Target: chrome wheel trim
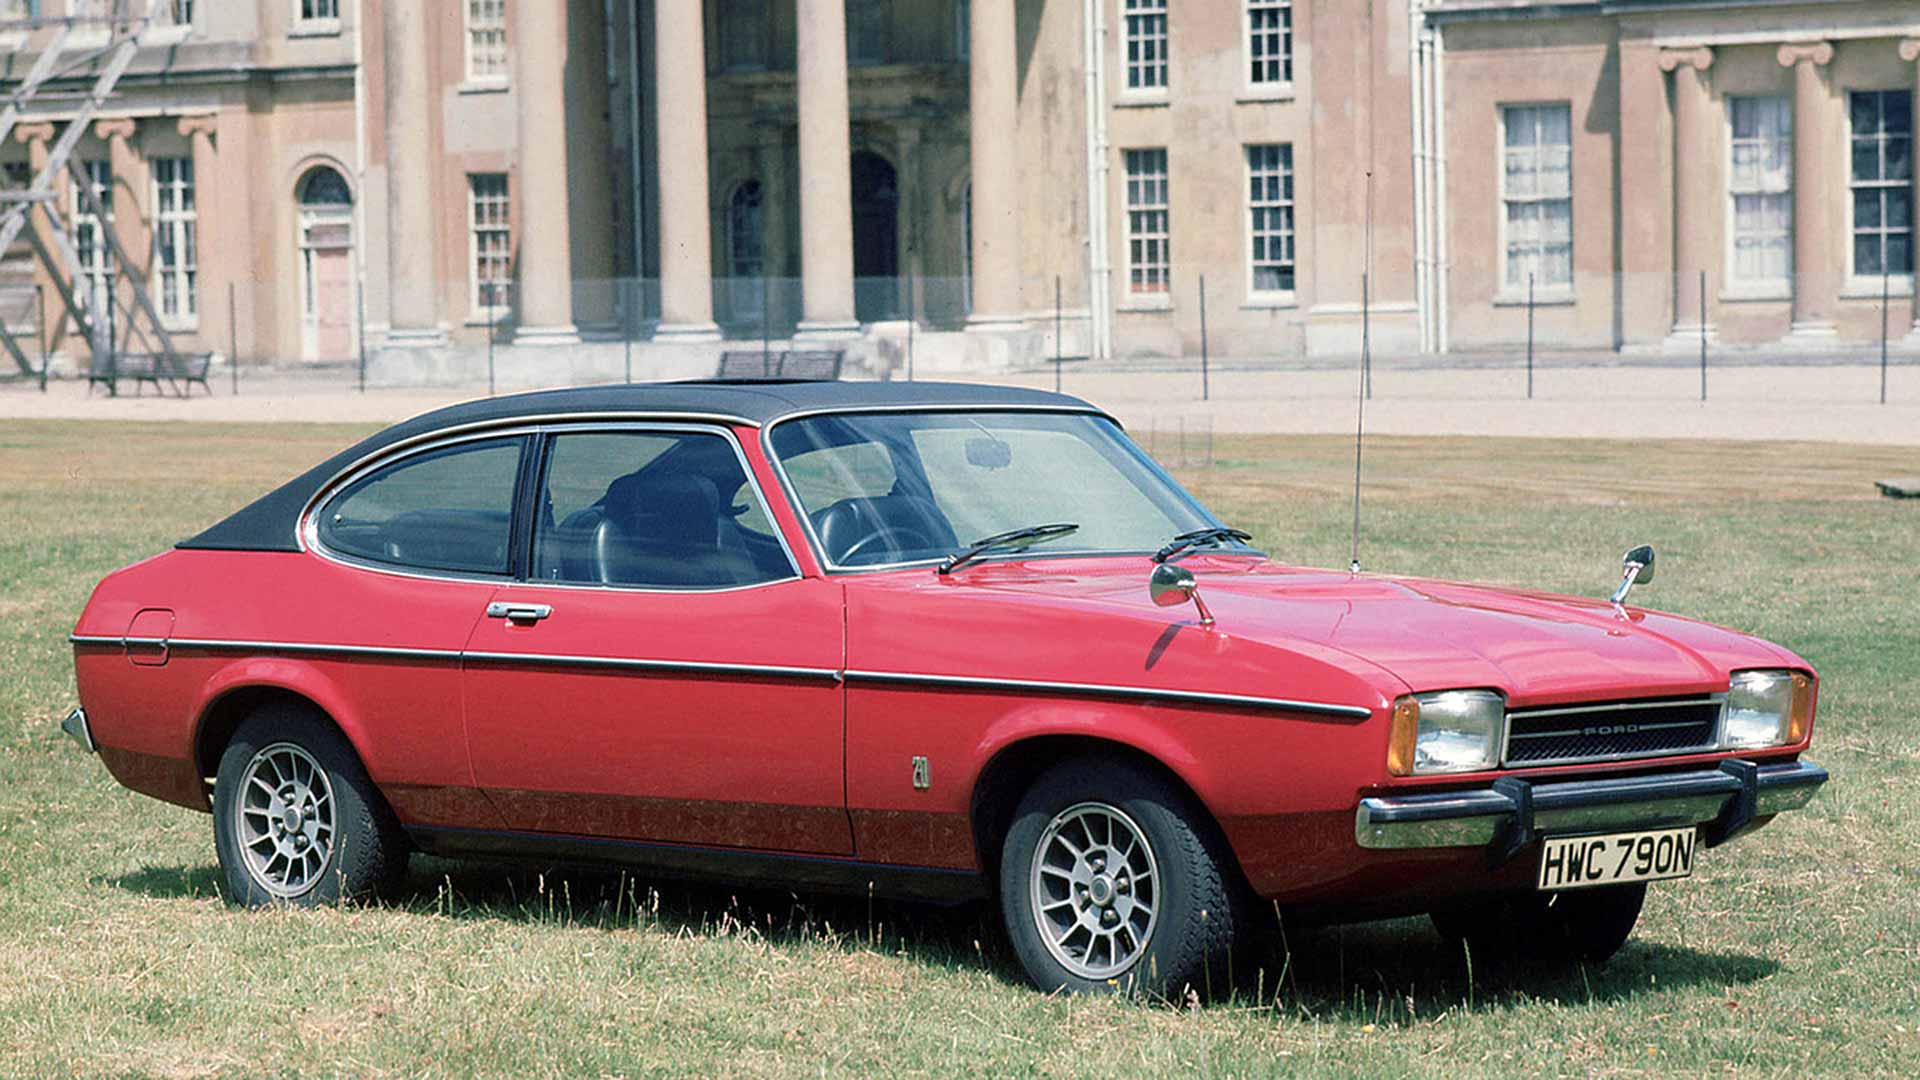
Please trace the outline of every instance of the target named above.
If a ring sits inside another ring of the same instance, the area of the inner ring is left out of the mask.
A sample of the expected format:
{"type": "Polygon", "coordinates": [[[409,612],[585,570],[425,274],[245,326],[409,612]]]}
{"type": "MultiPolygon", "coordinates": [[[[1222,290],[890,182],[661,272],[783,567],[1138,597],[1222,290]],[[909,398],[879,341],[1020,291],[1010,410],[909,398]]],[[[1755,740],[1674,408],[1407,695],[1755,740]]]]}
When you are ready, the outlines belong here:
{"type": "Polygon", "coordinates": [[[1051,957],[1070,973],[1080,978],[1099,982],[1116,978],[1134,967],[1152,940],[1162,895],[1155,856],[1144,832],[1124,811],[1103,802],[1089,801],[1072,805],[1053,817],[1034,847],[1029,874],[1030,903],[1035,926],[1051,957]]]}
{"type": "Polygon", "coordinates": [[[330,861],[336,835],[335,802],[327,772],[303,747],[282,741],[259,750],[243,770],[233,809],[236,842],[250,879],[258,887],[279,898],[293,898],[307,893],[318,883],[330,861]]]}

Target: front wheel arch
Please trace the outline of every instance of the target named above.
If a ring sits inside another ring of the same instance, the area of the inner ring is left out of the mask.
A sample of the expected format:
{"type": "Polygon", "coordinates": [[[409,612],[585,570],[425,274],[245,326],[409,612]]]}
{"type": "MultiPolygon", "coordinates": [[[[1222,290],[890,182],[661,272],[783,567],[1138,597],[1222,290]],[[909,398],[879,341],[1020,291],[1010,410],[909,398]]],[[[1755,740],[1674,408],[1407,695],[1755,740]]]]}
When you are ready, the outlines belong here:
{"type": "MultiPolygon", "coordinates": [[[[1041,774],[1060,761],[1083,757],[1123,761],[1159,775],[1181,793],[1202,816],[1205,822],[1224,843],[1224,832],[1209,807],[1182,775],[1153,755],[1127,743],[1095,736],[1052,734],[1027,737],[1004,746],[984,765],[974,786],[968,810],[976,859],[981,871],[996,888],[1002,847],[1020,798],[1041,774]]],[[[1236,855],[1233,860],[1233,871],[1246,880],[1236,855]]]]}

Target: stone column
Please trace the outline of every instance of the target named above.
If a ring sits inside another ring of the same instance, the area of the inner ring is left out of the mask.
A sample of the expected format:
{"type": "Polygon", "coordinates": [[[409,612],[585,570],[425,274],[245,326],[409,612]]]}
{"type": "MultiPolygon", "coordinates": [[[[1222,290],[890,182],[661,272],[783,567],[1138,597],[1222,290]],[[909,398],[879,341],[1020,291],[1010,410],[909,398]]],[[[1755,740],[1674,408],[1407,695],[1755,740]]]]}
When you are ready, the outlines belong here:
{"type": "MultiPolygon", "coordinates": [[[[1904,343],[1909,347],[1920,347],[1920,253],[1916,253],[1909,277],[1910,282],[1916,283],[1910,290],[1913,325],[1904,343]]],[[[1914,108],[1920,109],[1920,38],[1906,38],[1899,44],[1899,54],[1903,60],[1915,64],[1914,81],[1911,100],[1914,108]]],[[[1912,169],[1913,189],[1910,215],[1920,212],[1920,168],[1912,169]]],[[[1914,236],[1920,239],[1920,223],[1915,223],[1914,236]]]]}
{"type": "Polygon", "coordinates": [[[1788,341],[1800,346],[1837,343],[1837,332],[1833,317],[1838,294],[1832,267],[1833,188],[1829,186],[1828,93],[1820,69],[1833,59],[1833,45],[1823,42],[1781,45],[1776,53],[1779,64],[1793,69],[1793,286],[1792,323],[1788,341]]]}
{"type": "Polygon", "coordinates": [[[383,6],[385,42],[384,71],[390,325],[385,344],[389,347],[441,347],[448,341],[438,310],[438,265],[432,179],[435,158],[428,120],[437,105],[430,98],[428,68],[431,56],[427,39],[428,5],[417,3],[388,3],[383,6]]]}
{"type": "Polygon", "coordinates": [[[719,340],[719,330],[714,321],[704,18],[701,4],[673,4],[656,1],[654,7],[659,225],[661,316],[654,340],[695,342],[719,340]]]}
{"type": "Polygon", "coordinates": [[[564,76],[567,54],[566,0],[517,0],[512,5],[512,48],[518,130],[518,198],[513,201],[522,215],[514,230],[518,248],[515,345],[572,345],[580,340],[572,319],[572,276],[569,222],[567,131],[564,76]]]}
{"type": "MultiPolygon", "coordinates": [[[[1711,48],[1665,49],[1659,55],[1660,69],[1674,73],[1675,126],[1673,159],[1675,312],[1667,347],[1679,350],[1697,349],[1702,329],[1703,300],[1710,305],[1719,262],[1716,243],[1717,170],[1711,166],[1720,141],[1705,74],[1715,58],[1711,48]],[[1706,271],[1706,294],[1702,294],[1702,271],[1706,271]]],[[[1709,338],[1714,335],[1710,320],[1705,328],[1709,338]]]]}
{"type": "Polygon", "coordinates": [[[112,179],[111,207],[114,235],[130,263],[118,268],[118,272],[129,279],[128,286],[134,288],[146,287],[151,259],[151,232],[145,215],[148,180],[146,164],[130,144],[138,126],[133,118],[122,117],[98,120],[94,126],[95,135],[107,141],[112,179]]]}
{"type": "MultiPolygon", "coordinates": [[[[53,269],[35,260],[34,281],[41,288],[44,301],[43,309],[48,321],[46,331],[48,347],[55,350],[56,356],[65,357],[60,345],[68,325],[65,319],[65,308],[53,269]]],[[[36,179],[48,165],[51,144],[57,132],[54,123],[42,121],[16,124],[13,134],[16,139],[28,147],[29,166],[36,179]]],[[[54,242],[45,214],[30,208],[26,228],[33,231],[48,252],[54,251],[54,242]]],[[[64,201],[42,207],[46,212],[63,213],[64,201]]],[[[64,178],[56,176],[53,191],[65,192],[64,178]]]]}
{"type": "Polygon", "coordinates": [[[845,0],[798,0],[798,90],[803,312],[796,337],[829,338],[857,336],[860,328],[855,316],[853,280],[849,99],[847,81],[845,0]]]}
{"type": "Polygon", "coordinates": [[[974,2],[970,9],[970,98],[969,111],[972,195],[972,310],[968,322],[969,329],[1000,330],[1020,328],[1019,187],[1017,124],[1017,65],[1014,3],[974,2]]]}
{"type": "MultiPolygon", "coordinates": [[[[196,231],[199,328],[205,341],[227,344],[226,337],[218,332],[229,326],[227,282],[221,275],[233,275],[236,261],[226,257],[224,246],[228,236],[217,213],[204,213],[198,217],[196,231]]],[[[189,141],[195,205],[199,208],[217,208],[225,203],[216,189],[217,169],[213,149],[213,139],[217,129],[217,117],[213,113],[179,117],[176,130],[189,141]]]]}

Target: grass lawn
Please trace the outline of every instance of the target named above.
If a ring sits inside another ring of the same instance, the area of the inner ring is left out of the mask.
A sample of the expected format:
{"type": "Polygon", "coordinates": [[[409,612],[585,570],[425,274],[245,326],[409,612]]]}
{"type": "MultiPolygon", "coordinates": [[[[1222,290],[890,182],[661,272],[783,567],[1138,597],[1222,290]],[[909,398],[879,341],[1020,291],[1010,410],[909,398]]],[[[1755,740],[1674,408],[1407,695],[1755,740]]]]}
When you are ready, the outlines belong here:
{"type": "MultiPolygon", "coordinates": [[[[1694,879],[1654,887],[1638,935],[1609,967],[1548,977],[1488,976],[1417,921],[1295,931],[1259,994],[1205,1007],[1043,997],[1025,987],[985,912],[686,887],[614,875],[415,860],[408,901],[393,907],[245,914],[218,898],[209,818],[127,793],[56,731],[73,694],[67,631],[98,577],[202,527],[357,436],[356,428],[7,422],[0,430],[0,1076],[554,1076],[940,1074],[1076,1076],[1185,1075],[1911,1075],[1920,1053],[1920,857],[1909,833],[1920,816],[1919,710],[1920,618],[1920,505],[1877,498],[1871,479],[1916,471],[1913,451],[1826,446],[1380,438],[1369,445],[1364,561],[1369,568],[1601,593],[1615,584],[1618,553],[1641,540],[1660,549],[1659,577],[1636,600],[1768,635],[1809,656],[1825,678],[1813,756],[1835,775],[1812,806],[1732,846],[1703,853],[1694,879]]],[[[1287,562],[1346,564],[1352,448],[1336,438],[1220,438],[1211,464],[1178,469],[1208,503],[1287,562]]]]}

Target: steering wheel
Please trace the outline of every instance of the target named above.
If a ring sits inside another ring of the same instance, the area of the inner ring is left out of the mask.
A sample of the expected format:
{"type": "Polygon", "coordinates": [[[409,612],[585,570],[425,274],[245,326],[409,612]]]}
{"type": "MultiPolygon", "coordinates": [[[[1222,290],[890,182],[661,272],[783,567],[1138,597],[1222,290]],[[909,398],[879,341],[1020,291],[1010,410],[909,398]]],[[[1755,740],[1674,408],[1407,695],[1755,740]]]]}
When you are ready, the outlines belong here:
{"type": "Polygon", "coordinates": [[[857,540],[841,553],[836,561],[842,564],[852,564],[856,556],[885,541],[889,550],[896,554],[915,549],[932,549],[938,546],[920,529],[910,526],[883,525],[857,540]],[[900,541],[914,541],[906,544],[900,541]]]}

